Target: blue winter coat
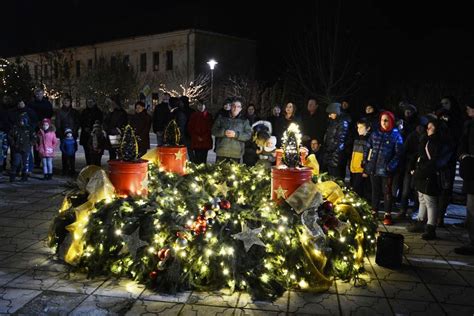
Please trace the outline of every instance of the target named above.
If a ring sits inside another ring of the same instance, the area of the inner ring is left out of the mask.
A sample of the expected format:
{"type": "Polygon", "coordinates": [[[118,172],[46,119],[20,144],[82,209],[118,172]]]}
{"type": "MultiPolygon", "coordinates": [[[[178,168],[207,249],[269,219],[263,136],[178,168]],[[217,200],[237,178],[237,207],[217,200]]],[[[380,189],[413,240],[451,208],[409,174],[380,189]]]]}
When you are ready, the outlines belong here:
{"type": "Polygon", "coordinates": [[[399,164],[403,148],[403,140],[399,130],[395,128],[388,132],[383,132],[379,129],[376,129],[370,136],[364,151],[364,172],[371,175],[387,177],[394,173],[399,164]]]}
{"type": "Polygon", "coordinates": [[[62,153],[66,156],[72,157],[70,156],[75,156],[75,152],[77,151],[77,141],[73,138],[66,138],[62,140],[61,139],[60,149],[62,153]]]}

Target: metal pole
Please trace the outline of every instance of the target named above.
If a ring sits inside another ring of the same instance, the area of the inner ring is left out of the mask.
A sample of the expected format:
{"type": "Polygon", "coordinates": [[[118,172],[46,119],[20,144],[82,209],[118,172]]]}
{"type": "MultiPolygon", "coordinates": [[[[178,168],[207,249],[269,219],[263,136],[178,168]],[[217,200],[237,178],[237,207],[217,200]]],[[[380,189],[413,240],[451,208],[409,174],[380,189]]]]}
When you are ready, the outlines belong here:
{"type": "Polygon", "coordinates": [[[211,101],[210,103],[212,109],[213,107],[213,69],[211,69],[211,101]]]}

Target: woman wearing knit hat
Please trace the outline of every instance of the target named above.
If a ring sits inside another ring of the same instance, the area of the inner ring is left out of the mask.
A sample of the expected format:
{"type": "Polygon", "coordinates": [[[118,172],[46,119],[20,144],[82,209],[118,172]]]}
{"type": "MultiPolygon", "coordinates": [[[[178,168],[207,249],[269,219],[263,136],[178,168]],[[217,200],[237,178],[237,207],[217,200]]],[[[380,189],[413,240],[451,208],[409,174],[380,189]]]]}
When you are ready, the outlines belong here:
{"type": "Polygon", "coordinates": [[[392,219],[391,215],[392,209],[392,184],[393,176],[399,164],[400,158],[402,154],[403,140],[398,130],[394,128],[395,124],[394,113],[387,111],[380,113],[380,123],[378,128],[374,130],[369,138],[368,143],[364,151],[364,172],[371,176],[372,192],[372,207],[374,216],[377,216],[379,207],[380,195],[383,191],[384,199],[384,208],[385,212],[384,221],[384,225],[392,225],[392,219]]]}

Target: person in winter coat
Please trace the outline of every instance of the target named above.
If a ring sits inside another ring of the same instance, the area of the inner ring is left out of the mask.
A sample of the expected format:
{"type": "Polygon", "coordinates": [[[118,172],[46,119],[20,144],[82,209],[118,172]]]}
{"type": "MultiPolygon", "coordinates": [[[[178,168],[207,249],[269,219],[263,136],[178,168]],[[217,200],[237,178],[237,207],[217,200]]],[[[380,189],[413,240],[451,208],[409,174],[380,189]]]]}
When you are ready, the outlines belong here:
{"type": "Polygon", "coordinates": [[[232,99],[233,98],[226,98],[224,102],[221,109],[216,113],[215,117],[216,121],[220,116],[228,117],[231,109],[232,99]]]}
{"type": "Polygon", "coordinates": [[[427,124],[427,135],[421,140],[417,156],[416,167],[412,165],[408,166],[414,176],[415,186],[418,193],[419,205],[419,210],[417,219],[412,225],[407,227],[407,231],[416,232],[426,231],[421,237],[426,240],[431,240],[436,238],[436,227],[438,204],[438,198],[440,191],[438,184],[438,180],[437,163],[439,159],[441,145],[437,131],[437,121],[433,120],[427,124]],[[424,224],[427,220],[426,228],[424,230],[424,224]]]}
{"type": "Polygon", "coordinates": [[[127,113],[123,110],[117,97],[107,98],[106,103],[108,111],[104,119],[104,129],[107,134],[108,140],[109,159],[114,160],[117,158],[117,150],[119,146],[119,142],[114,143],[109,140],[113,139],[118,140],[122,133],[123,128],[127,125],[128,121],[128,117],[127,113]]]}
{"type": "Polygon", "coordinates": [[[259,117],[258,119],[256,112],[256,108],[254,104],[249,104],[247,107],[245,117],[249,122],[250,125],[252,125],[257,121],[261,119],[259,117]]]}
{"type": "Polygon", "coordinates": [[[439,167],[441,189],[442,191],[439,200],[438,226],[444,226],[444,218],[448,206],[451,201],[453,189],[456,170],[456,154],[458,150],[457,146],[462,134],[463,120],[463,114],[456,99],[451,96],[446,96],[440,99],[440,106],[435,113],[440,121],[440,127],[443,138],[447,139],[446,144],[449,146],[443,150],[443,155],[446,159],[446,163],[439,167]]]}
{"type": "Polygon", "coordinates": [[[379,126],[380,122],[379,121],[379,112],[376,106],[371,103],[366,103],[364,108],[364,112],[363,117],[367,119],[369,121],[371,128],[372,131],[376,130],[379,126]]]}
{"type": "MultiPolygon", "coordinates": [[[[35,112],[37,118],[37,122],[30,122],[31,126],[36,129],[41,127],[42,122],[44,118],[52,119],[54,114],[53,107],[51,103],[45,95],[43,88],[37,88],[34,92],[34,100],[27,106],[35,112]]],[[[41,159],[40,155],[34,147],[34,166],[40,169],[41,159]]]]}
{"type": "Polygon", "coordinates": [[[378,128],[372,131],[364,152],[364,173],[370,176],[372,191],[372,206],[374,217],[378,214],[380,195],[383,191],[384,201],[384,208],[385,212],[384,221],[384,225],[392,225],[392,218],[391,214],[392,210],[392,178],[397,169],[403,148],[403,139],[399,132],[395,127],[395,120],[393,112],[385,111],[380,114],[380,123],[378,128]]]}
{"type": "Polygon", "coordinates": [[[401,198],[401,210],[399,216],[402,219],[407,216],[409,201],[410,197],[414,201],[414,205],[413,209],[418,209],[418,194],[415,189],[414,184],[414,178],[411,172],[413,168],[408,166],[415,166],[418,155],[421,139],[426,136],[426,127],[428,123],[428,118],[425,116],[421,118],[419,123],[415,130],[409,134],[405,141],[403,158],[407,167],[403,174],[403,182],[401,198]]]}
{"type": "Polygon", "coordinates": [[[357,127],[358,137],[354,140],[350,167],[351,177],[351,184],[357,194],[365,199],[370,201],[370,180],[364,172],[363,163],[363,157],[365,148],[367,145],[368,139],[370,135],[370,123],[366,119],[362,118],[357,123],[357,127]]]}
{"type": "Polygon", "coordinates": [[[277,147],[281,147],[282,142],[281,141],[284,133],[288,128],[291,123],[295,123],[299,125],[302,123],[299,117],[296,113],[296,106],[293,102],[288,102],[285,106],[283,110],[283,114],[281,116],[277,121],[275,126],[273,126],[273,132],[277,139],[277,147]]]}
{"type": "Polygon", "coordinates": [[[270,169],[273,164],[275,163],[276,159],[276,145],[277,141],[275,136],[270,136],[265,142],[264,146],[259,146],[259,148],[256,153],[258,154],[259,159],[257,162],[257,164],[265,166],[265,168],[270,169]]]}
{"type": "Polygon", "coordinates": [[[191,150],[194,152],[190,155],[193,159],[192,163],[193,162],[197,164],[205,164],[207,160],[208,151],[212,148],[212,138],[211,134],[212,126],[212,115],[207,111],[206,106],[202,101],[198,101],[197,106],[197,112],[192,113],[188,122],[187,130],[191,138],[191,150]]]}
{"type": "Polygon", "coordinates": [[[228,117],[221,116],[217,118],[214,124],[213,123],[212,133],[216,138],[216,161],[234,161],[239,163],[243,155],[246,141],[250,140],[252,134],[252,130],[247,120],[241,117],[240,115],[242,108],[242,102],[236,98],[232,103],[230,112],[228,117]]]}
{"type": "Polygon", "coordinates": [[[164,93],[163,96],[162,102],[157,105],[154,110],[152,117],[153,130],[157,137],[157,145],[158,147],[163,145],[164,131],[167,126],[171,120],[171,115],[170,113],[171,109],[169,104],[171,96],[169,93],[164,93]]]}
{"type": "Polygon", "coordinates": [[[455,253],[462,255],[474,255],[474,97],[471,97],[468,101],[466,107],[466,111],[469,119],[466,121],[458,150],[458,156],[460,163],[460,175],[463,179],[463,188],[467,195],[466,208],[466,227],[468,231],[469,239],[469,243],[463,246],[454,249],[455,253]]]}
{"type": "Polygon", "coordinates": [[[86,101],[86,108],[81,112],[80,117],[80,126],[81,130],[80,137],[80,143],[84,148],[84,152],[87,165],[91,164],[90,153],[88,143],[90,138],[94,123],[99,120],[100,125],[103,121],[103,113],[98,107],[94,99],[91,98],[86,101]]]}
{"type": "Polygon", "coordinates": [[[18,117],[18,121],[9,132],[8,139],[11,150],[11,155],[13,156],[10,177],[10,182],[13,182],[17,173],[21,167],[22,175],[21,181],[28,181],[29,160],[32,146],[36,143],[36,139],[34,129],[29,124],[28,114],[24,113],[18,117]]]}
{"type": "MultiPolygon", "coordinates": [[[[72,177],[76,175],[75,167],[75,157],[77,149],[77,140],[73,137],[73,133],[71,129],[66,129],[64,137],[61,139],[60,148],[62,155],[63,165],[68,175],[72,177]]],[[[64,173],[64,168],[63,171],[64,173]]]]}
{"type": "Polygon", "coordinates": [[[275,129],[277,120],[279,120],[281,112],[281,107],[277,105],[272,108],[272,112],[270,116],[267,119],[271,124],[273,130],[275,129]]]}
{"type": "Polygon", "coordinates": [[[56,114],[56,129],[58,133],[59,138],[62,139],[65,137],[65,132],[67,128],[72,130],[73,137],[77,139],[80,126],[80,115],[77,110],[72,108],[72,100],[70,96],[65,96],[62,100],[62,106],[56,114]]]}
{"type": "Polygon", "coordinates": [[[37,149],[42,159],[44,179],[48,180],[52,179],[53,173],[53,161],[55,154],[55,150],[58,143],[57,136],[56,138],[55,128],[52,124],[50,119],[46,118],[42,122],[42,126],[37,134],[38,140],[37,149]]]}
{"type": "MultiPolygon", "coordinates": [[[[25,104],[24,100],[18,100],[16,108],[9,111],[8,118],[8,130],[18,123],[21,115],[24,113],[27,115],[30,128],[34,130],[38,129],[38,117],[35,112],[30,106],[25,104]]],[[[39,153],[37,152],[35,147],[32,148],[35,153],[34,157],[32,152],[29,154],[28,163],[29,161],[28,169],[28,173],[32,172],[35,165],[40,166],[40,161],[39,153]],[[34,160],[38,158],[38,161],[34,160]]]]}
{"type": "Polygon", "coordinates": [[[101,167],[101,160],[104,150],[107,146],[107,136],[100,123],[98,120],[94,123],[90,137],[88,138],[88,142],[87,146],[90,154],[90,165],[95,165],[101,167]]]}
{"type": "Polygon", "coordinates": [[[345,164],[343,165],[344,171],[340,165],[344,155],[346,142],[348,133],[349,123],[340,117],[341,106],[340,103],[331,103],[326,109],[330,120],[324,140],[324,153],[323,166],[328,172],[328,174],[338,178],[344,179],[345,175],[345,164]]]}
{"type": "Polygon", "coordinates": [[[138,151],[140,157],[144,155],[150,147],[150,140],[149,135],[152,123],[152,117],[147,113],[145,104],[141,101],[135,102],[135,114],[130,117],[130,124],[135,130],[136,135],[138,139],[138,151]]]}
{"type": "Polygon", "coordinates": [[[301,119],[302,127],[301,131],[303,135],[302,139],[303,145],[309,147],[311,139],[323,140],[328,125],[327,118],[324,112],[320,106],[315,98],[310,98],[307,103],[307,108],[302,115],[301,119]]]}

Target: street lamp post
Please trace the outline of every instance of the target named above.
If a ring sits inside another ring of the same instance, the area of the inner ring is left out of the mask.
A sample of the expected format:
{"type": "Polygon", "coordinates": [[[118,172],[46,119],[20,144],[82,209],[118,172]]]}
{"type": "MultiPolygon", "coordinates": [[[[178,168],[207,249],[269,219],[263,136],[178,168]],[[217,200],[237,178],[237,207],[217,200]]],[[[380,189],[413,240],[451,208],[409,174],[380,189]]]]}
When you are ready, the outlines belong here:
{"type": "Polygon", "coordinates": [[[212,59],[207,62],[208,66],[209,65],[211,72],[211,94],[210,105],[212,109],[213,103],[213,71],[215,67],[218,63],[218,62],[213,59],[212,59]]]}

